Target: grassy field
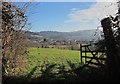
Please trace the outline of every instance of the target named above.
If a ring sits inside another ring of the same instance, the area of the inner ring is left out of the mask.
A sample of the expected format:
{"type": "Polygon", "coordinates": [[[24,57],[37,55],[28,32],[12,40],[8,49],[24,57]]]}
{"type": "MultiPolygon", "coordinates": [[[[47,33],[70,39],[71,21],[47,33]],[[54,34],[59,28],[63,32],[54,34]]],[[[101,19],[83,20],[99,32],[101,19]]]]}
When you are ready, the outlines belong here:
{"type": "Polygon", "coordinates": [[[65,59],[70,60],[73,62],[79,62],[79,60],[80,62],[79,51],[68,50],[64,50],[51,48],[29,48],[29,52],[28,59],[30,57],[34,58],[31,60],[38,61],[47,61],[57,63],[65,62],[67,60],[65,59]]]}
{"type": "MultiPolygon", "coordinates": [[[[46,82],[50,83],[48,82],[58,81],[56,80],[62,81],[62,80],[66,82],[66,83],[70,81],[70,82],[75,81],[76,81],[76,79],[80,81],[79,79],[84,79],[84,77],[91,77],[88,75],[93,75],[97,73],[92,71],[95,71],[90,68],[84,68],[80,69],[82,65],[81,63],[80,65],[80,51],[70,50],[64,50],[52,48],[28,48],[28,55],[26,57],[27,63],[26,65],[24,74],[21,75],[24,75],[19,77],[21,78],[15,79],[15,81],[22,80],[20,81],[25,81],[25,82],[29,80],[32,80],[36,82],[36,81],[39,82],[46,82]],[[67,62],[68,60],[72,62],[67,62]],[[80,71],[78,70],[79,68],[80,70],[80,71]]],[[[90,53],[87,54],[90,55],[90,53]]],[[[12,82],[11,84],[13,84],[12,82]]],[[[16,84],[15,82],[14,84],[16,84]]],[[[86,78],[85,79],[86,81],[86,78]]]]}
{"type": "MultiPolygon", "coordinates": [[[[80,62],[80,52],[79,51],[71,50],[64,50],[52,48],[29,48],[28,50],[29,52],[27,56],[26,57],[28,61],[28,65],[27,65],[26,69],[28,73],[36,66],[40,66],[44,64],[45,64],[45,62],[57,64],[65,64],[63,65],[67,66],[67,60],[71,61],[73,63],[79,64],[80,62]]],[[[39,70],[36,71],[39,72],[39,70]]]]}
{"type": "MultiPolygon", "coordinates": [[[[65,65],[66,68],[69,68],[67,61],[71,61],[69,62],[76,64],[74,65],[79,66],[80,64],[80,51],[72,50],[66,50],[51,48],[28,48],[29,53],[28,54],[26,57],[28,62],[27,61],[26,72],[29,73],[34,67],[39,66],[47,66],[44,64],[56,64],[65,65]]],[[[40,68],[35,70],[36,74],[36,76],[39,74],[40,70],[40,68]]],[[[89,56],[91,56],[91,53],[86,54],[89,56]]],[[[84,63],[84,58],[83,61],[84,63]]]]}

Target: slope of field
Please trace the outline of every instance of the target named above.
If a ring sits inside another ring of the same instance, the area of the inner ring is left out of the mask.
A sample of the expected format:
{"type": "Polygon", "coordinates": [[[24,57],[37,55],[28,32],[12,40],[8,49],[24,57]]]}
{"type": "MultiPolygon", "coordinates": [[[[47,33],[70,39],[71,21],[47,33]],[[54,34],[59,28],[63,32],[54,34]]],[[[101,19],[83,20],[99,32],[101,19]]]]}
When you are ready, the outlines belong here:
{"type": "MultiPolygon", "coordinates": [[[[80,62],[80,58],[79,51],[71,50],[65,50],[50,48],[29,48],[28,50],[29,52],[27,56],[26,57],[28,61],[28,64],[26,68],[28,73],[36,66],[40,66],[46,63],[46,62],[49,63],[59,64],[63,64],[67,66],[67,60],[71,61],[73,63],[79,64],[80,62]]],[[[39,72],[39,70],[36,71],[39,72]]]]}

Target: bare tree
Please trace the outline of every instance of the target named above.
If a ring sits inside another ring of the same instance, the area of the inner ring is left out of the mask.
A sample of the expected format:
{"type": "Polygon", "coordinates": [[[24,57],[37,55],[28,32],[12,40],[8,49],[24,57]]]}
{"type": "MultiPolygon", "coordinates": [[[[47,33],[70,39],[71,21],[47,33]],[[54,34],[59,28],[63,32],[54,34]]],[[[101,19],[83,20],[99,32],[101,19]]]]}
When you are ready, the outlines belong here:
{"type": "Polygon", "coordinates": [[[17,71],[19,67],[18,68],[18,64],[21,65],[20,62],[21,61],[22,61],[23,56],[26,50],[25,43],[26,45],[26,40],[23,29],[26,27],[27,21],[27,16],[25,15],[27,8],[29,5],[29,3],[22,4],[22,7],[20,7],[12,3],[8,2],[2,2],[2,31],[1,29],[2,35],[2,62],[3,70],[2,68],[3,75],[14,75],[18,72],[20,71],[17,71]]]}

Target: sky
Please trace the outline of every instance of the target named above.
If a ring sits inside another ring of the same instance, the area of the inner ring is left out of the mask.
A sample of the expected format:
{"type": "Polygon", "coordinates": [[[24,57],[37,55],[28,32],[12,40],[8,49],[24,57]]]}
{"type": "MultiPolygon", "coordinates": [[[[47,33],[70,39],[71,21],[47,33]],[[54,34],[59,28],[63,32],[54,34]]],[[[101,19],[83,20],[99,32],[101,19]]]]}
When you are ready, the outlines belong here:
{"type": "MultiPolygon", "coordinates": [[[[3,1],[7,1],[12,2],[10,1],[15,2],[32,2],[30,1],[35,2],[116,2],[116,0],[2,0],[3,1]]],[[[120,0],[117,0],[118,1],[120,0]]]]}
{"type": "Polygon", "coordinates": [[[101,19],[110,15],[116,16],[115,15],[117,11],[117,5],[115,2],[111,2],[115,0],[110,0],[112,1],[110,2],[99,2],[99,0],[91,2],[89,2],[89,0],[85,2],[72,2],[72,0],[71,1],[71,2],[38,2],[33,2],[31,6],[28,10],[27,17],[28,15],[28,21],[31,23],[32,27],[30,30],[34,32],[47,31],[55,31],[66,32],[75,31],[84,30],[95,29],[100,26],[100,21],[101,19]]]}

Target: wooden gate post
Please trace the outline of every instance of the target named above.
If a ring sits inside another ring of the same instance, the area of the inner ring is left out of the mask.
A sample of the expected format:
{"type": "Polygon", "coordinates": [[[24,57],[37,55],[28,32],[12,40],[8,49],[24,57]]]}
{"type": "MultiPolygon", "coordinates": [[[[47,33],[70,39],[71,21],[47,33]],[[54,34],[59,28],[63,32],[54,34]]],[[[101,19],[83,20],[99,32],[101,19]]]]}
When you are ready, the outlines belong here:
{"type": "Polygon", "coordinates": [[[80,44],[80,56],[81,64],[83,62],[82,59],[82,44],[80,44]]]}

